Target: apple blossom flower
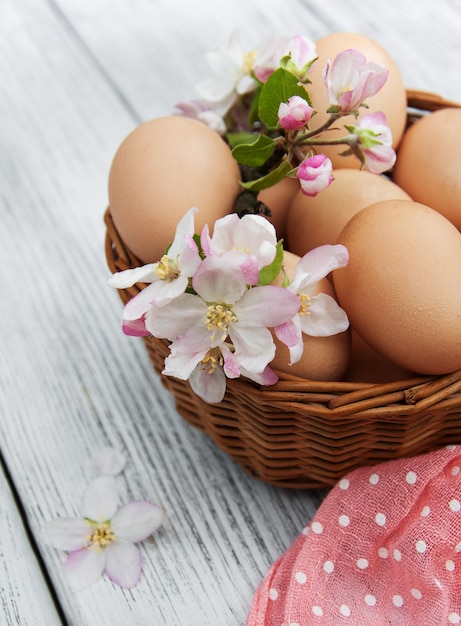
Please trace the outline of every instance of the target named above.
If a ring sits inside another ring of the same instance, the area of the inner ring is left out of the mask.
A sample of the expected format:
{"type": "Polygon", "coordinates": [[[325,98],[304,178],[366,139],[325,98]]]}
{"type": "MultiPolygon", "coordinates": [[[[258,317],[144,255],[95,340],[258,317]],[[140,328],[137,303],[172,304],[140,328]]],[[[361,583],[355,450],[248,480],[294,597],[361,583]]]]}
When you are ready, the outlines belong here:
{"type": "Polygon", "coordinates": [[[129,287],[138,282],[151,283],[125,305],[123,313],[123,330],[127,335],[141,336],[149,334],[145,327],[144,320],[145,314],[152,305],[161,306],[184,292],[201,261],[197,244],[193,241],[194,229],[194,215],[197,211],[197,207],[191,207],[177,225],[174,240],[167,252],[160,261],[113,274],[108,281],[110,286],[120,289],[129,287]]]}
{"type": "Polygon", "coordinates": [[[348,249],[339,244],[335,245],[326,244],[313,249],[303,256],[296,266],[293,279],[286,289],[298,295],[299,301],[299,307],[295,316],[290,320],[273,328],[277,338],[285,343],[289,349],[291,365],[296,362],[302,357],[304,347],[302,333],[314,336],[329,336],[345,331],[349,326],[349,321],[345,312],[330,295],[323,293],[313,294],[317,283],[333,270],[346,266],[348,262],[348,249]]]}
{"type": "Polygon", "coordinates": [[[280,67],[281,59],[290,54],[290,39],[285,37],[280,37],[274,36],[265,41],[255,56],[253,71],[255,76],[261,83],[265,83],[271,74],[280,67]]]}
{"type": "Polygon", "coordinates": [[[295,35],[290,41],[288,48],[288,55],[282,60],[281,65],[297,77],[302,82],[309,82],[307,75],[313,64],[317,58],[317,51],[316,44],[305,36],[299,35],[295,35]]]}
{"type": "Polygon", "coordinates": [[[279,125],[286,130],[299,130],[308,123],[313,113],[313,109],[304,98],[297,96],[292,96],[285,102],[280,103],[278,110],[279,125]]]}
{"type": "Polygon", "coordinates": [[[214,225],[212,237],[209,237],[207,226],[202,232],[201,241],[206,257],[212,254],[220,256],[224,255],[228,258],[232,257],[240,263],[240,268],[244,272],[247,284],[254,285],[258,282],[258,273],[261,268],[270,264],[274,259],[276,254],[277,238],[274,226],[266,219],[259,215],[247,214],[240,218],[235,212],[217,220],[214,225]]]}
{"type": "Polygon", "coordinates": [[[390,129],[386,123],[386,118],[384,112],[376,112],[362,116],[355,126],[345,126],[351,134],[351,150],[358,156],[366,170],[376,174],[380,174],[388,170],[394,165],[396,158],[396,154],[392,146],[392,134],[390,129]]]}
{"type": "Polygon", "coordinates": [[[114,476],[101,475],[90,483],[83,494],[81,511],[82,518],[67,517],[52,519],[43,527],[46,541],[55,548],[69,552],[63,567],[72,588],[78,591],[96,582],[104,572],[116,584],[125,588],[131,588],[137,584],[141,575],[141,554],[134,544],[144,540],[163,524],[164,513],[161,507],[146,501],[132,502],[119,507],[119,497],[114,476]]]}
{"type": "Polygon", "coordinates": [[[234,31],[225,45],[220,44],[213,49],[206,53],[205,57],[212,71],[212,76],[202,81],[196,85],[196,90],[202,99],[207,102],[216,114],[224,116],[235,102],[239,96],[255,90],[258,84],[252,75],[253,65],[257,52],[244,53],[241,47],[238,31],[234,31]]]}
{"type": "Polygon", "coordinates": [[[179,110],[179,114],[189,118],[194,119],[203,123],[222,136],[225,135],[227,129],[223,118],[215,111],[211,108],[209,104],[198,99],[195,99],[188,102],[179,102],[174,106],[179,110]]]}
{"type": "Polygon", "coordinates": [[[150,309],[146,317],[146,326],[153,336],[166,338],[171,341],[169,356],[165,360],[165,375],[173,375],[184,380],[188,379],[194,369],[204,358],[210,349],[218,347],[229,340],[233,349],[233,357],[243,369],[260,374],[274,357],[275,347],[269,328],[290,320],[300,307],[296,295],[281,287],[266,285],[247,288],[246,279],[237,259],[212,255],[203,260],[192,280],[193,287],[197,295],[185,293],[163,306],[150,309]]]}
{"type": "Polygon", "coordinates": [[[315,196],[329,186],[333,180],[333,176],[332,172],[333,168],[331,160],[322,153],[306,157],[297,168],[296,175],[301,185],[302,193],[308,196],[315,196]]]}
{"type": "Polygon", "coordinates": [[[332,63],[328,61],[324,70],[324,81],[328,91],[329,102],[340,110],[343,114],[356,112],[366,99],[373,96],[382,88],[388,77],[388,70],[385,66],[371,62],[366,63],[366,58],[359,50],[349,49],[339,53],[332,63]]]}

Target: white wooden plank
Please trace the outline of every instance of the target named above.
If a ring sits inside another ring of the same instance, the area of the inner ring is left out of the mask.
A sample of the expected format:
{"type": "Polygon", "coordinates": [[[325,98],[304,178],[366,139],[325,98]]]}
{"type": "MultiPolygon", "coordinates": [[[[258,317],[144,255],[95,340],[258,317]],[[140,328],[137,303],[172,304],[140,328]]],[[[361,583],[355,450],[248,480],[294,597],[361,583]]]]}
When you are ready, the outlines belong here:
{"type": "Polygon", "coordinates": [[[0,549],[0,606],[1,624],[5,626],[28,626],[32,624],[39,626],[56,626],[62,623],[51,594],[41,570],[35,554],[28,539],[25,528],[9,485],[4,473],[0,473],[0,532],[1,536],[0,549]]]}
{"type": "Polygon", "coordinates": [[[432,89],[461,101],[460,64],[446,62],[459,52],[460,13],[455,4],[444,0],[435,8],[428,2],[419,2],[417,15],[405,16],[402,3],[324,2],[234,1],[225,22],[220,3],[202,0],[193,3],[108,0],[47,2],[32,0],[5,0],[0,6],[0,114],[5,126],[0,135],[2,226],[0,233],[0,273],[3,295],[0,310],[0,397],[2,446],[69,621],[81,625],[164,624],[194,626],[243,624],[252,594],[269,565],[287,548],[318,507],[324,493],[282,490],[252,480],[205,437],[181,421],[171,398],[156,378],[141,343],[121,335],[119,298],[106,286],[107,271],[103,255],[103,223],[108,168],[117,145],[139,120],[166,113],[177,100],[191,97],[193,85],[204,76],[202,54],[211,44],[226,37],[233,27],[242,27],[242,38],[252,45],[282,26],[289,35],[302,31],[315,37],[340,28],[365,32],[395,51],[408,85],[432,89]],[[142,546],[145,574],[136,589],[124,592],[104,579],[78,596],[69,594],[59,570],[62,555],[42,545],[40,528],[48,518],[77,513],[80,496],[92,474],[87,462],[97,449],[108,444],[117,445],[128,453],[128,466],[120,480],[123,500],[146,498],[164,505],[168,517],[162,530],[142,546]]]}

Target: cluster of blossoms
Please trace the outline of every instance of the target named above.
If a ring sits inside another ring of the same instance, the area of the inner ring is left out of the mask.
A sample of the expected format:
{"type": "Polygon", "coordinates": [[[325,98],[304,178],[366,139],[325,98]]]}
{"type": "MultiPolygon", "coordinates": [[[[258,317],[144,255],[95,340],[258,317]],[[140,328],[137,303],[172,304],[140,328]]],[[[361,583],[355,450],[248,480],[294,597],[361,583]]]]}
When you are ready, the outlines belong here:
{"type": "Polygon", "coordinates": [[[69,552],[63,564],[64,572],[73,591],[79,591],[95,583],[104,572],[116,584],[125,588],[131,588],[137,584],[141,575],[141,555],[135,543],[145,540],[163,524],[164,512],[160,506],[146,501],[138,501],[119,506],[119,497],[115,475],[122,471],[126,461],[125,456],[114,448],[103,448],[92,461],[98,475],[88,485],[82,497],[81,517],[63,517],[52,519],[46,523],[43,530],[46,541],[55,548],[69,552]]]}
{"type": "Polygon", "coordinates": [[[326,336],[342,332],[349,327],[347,316],[331,296],[321,293],[313,296],[316,283],[334,269],[345,266],[348,261],[348,252],[342,245],[325,245],[307,253],[298,263],[292,280],[284,279],[281,286],[273,284],[281,272],[284,276],[282,241],[277,241],[275,229],[262,215],[246,215],[240,218],[235,212],[217,220],[211,237],[207,224],[198,236],[194,231],[194,215],[198,209],[193,206],[178,223],[174,239],[164,256],[158,262],[116,273],[109,278],[109,285],[119,289],[127,288],[138,282],[149,284],[125,305],[123,313],[123,330],[127,335],[148,336],[169,340],[170,352],[166,359],[163,374],[189,381],[193,390],[208,403],[221,402],[225,392],[227,378],[245,377],[263,385],[273,385],[279,378],[269,365],[275,355],[274,335],[289,348],[291,363],[298,361],[303,353],[302,333],[318,336],[326,336]]]}
{"type": "Polygon", "coordinates": [[[256,192],[274,184],[286,176],[297,177],[305,195],[314,196],[325,189],[332,181],[332,163],[326,155],[318,151],[318,146],[336,144],[347,146],[345,154],[356,154],[364,169],[377,174],[390,170],[395,161],[391,132],[383,113],[377,112],[358,117],[360,107],[366,106],[365,101],[376,94],[387,80],[388,71],[384,66],[368,61],[359,50],[351,49],[340,52],[332,62],[328,61],[323,71],[323,79],[329,102],[328,119],[317,127],[311,128],[316,115],[309,97],[309,72],[318,58],[315,44],[301,34],[291,38],[274,37],[262,45],[260,50],[244,53],[240,45],[237,33],[234,33],[227,44],[219,46],[206,56],[212,71],[211,77],[195,85],[199,98],[191,101],[178,103],[176,107],[181,114],[200,120],[225,137],[233,149],[234,156],[241,165],[257,168],[258,175],[244,182],[243,186],[256,192]],[[342,117],[352,115],[357,119],[356,125],[344,125],[346,134],[340,138],[326,139],[324,133],[342,117]],[[265,166],[262,176],[259,170],[265,166]]]}

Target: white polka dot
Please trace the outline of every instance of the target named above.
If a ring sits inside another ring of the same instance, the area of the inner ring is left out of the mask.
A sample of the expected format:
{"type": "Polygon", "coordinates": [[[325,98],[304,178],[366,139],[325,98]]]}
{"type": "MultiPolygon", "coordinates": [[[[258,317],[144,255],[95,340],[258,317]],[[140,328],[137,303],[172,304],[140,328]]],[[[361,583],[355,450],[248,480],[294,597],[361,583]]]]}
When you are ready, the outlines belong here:
{"type": "Polygon", "coordinates": [[[300,624],[296,622],[297,623],[291,622],[289,626],[300,626],[300,624]]]}
{"type": "Polygon", "coordinates": [[[307,577],[305,573],[301,571],[297,571],[295,575],[295,579],[298,583],[302,584],[306,583],[307,579],[307,577]]]}
{"type": "Polygon", "coordinates": [[[450,613],[448,616],[448,620],[450,624],[459,624],[461,620],[461,618],[459,614],[455,613],[450,613]]]}
{"type": "Polygon", "coordinates": [[[382,558],[388,558],[389,554],[388,548],[382,547],[378,549],[378,555],[382,558]]]}
{"type": "Polygon", "coordinates": [[[279,595],[278,590],[274,588],[271,588],[269,591],[269,598],[274,601],[278,599],[279,595]]]}
{"type": "Polygon", "coordinates": [[[350,485],[350,481],[347,479],[341,479],[339,483],[339,488],[342,490],[346,490],[348,489],[350,485]]]}
{"type": "Polygon", "coordinates": [[[411,589],[411,591],[412,596],[416,599],[419,600],[423,597],[421,591],[415,588],[411,589]]]}
{"type": "Polygon", "coordinates": [[[319,522],[313,522],[311,528],[313,533],[314,532],[316,534],[321,534],[323,531],[323,525],[319,522]]]}
{"type": "Polygon", "coordinates": [[[458,475],[460,471],[460,467],[458,466],[454,466],[451,471],[451,475],[453,476],[457,476],[458,475]]]}
{"type": "Polygon", "coordinates": [[[451,451],[456,449],[457,445],[455,444],[447,444],[446,447],[446,449],[451,451]]]}
{"type": "Polygon", "coordinates": [[[376,514],[375,519],[376,524],[380,526],[384,526],[386,523],[386,516],[384,513],[380,512],[376,514]]]}
{"type": "Polygon", "coordinates": [[[426,551],[427,547],[427,545],[425,541],[423,540],[418,540],[415,545],[416,549],[417,552],[422,554],[426,551]]]}
{"type": "Polygon", "coordinates": [[[319,616],[323,616],[323,611],[321,607],[316,605],[314,606],[312,606],[312,611],[314,614],[315,615],[321,617],[319,616]]]}
{"type": "Polygon", "coordinates": [[[461,550],[461,542],[459,543],[455,546],[455,550],[456,552],[460,552],[461,550]]]}
{"type": "Polygon", "coordinates": [[[430,511],[430,508],[427,504],[426,507],[425,505],[421,511],[421,517],[425,517],[429,515],[430,511]]]}
{"type": "Polygon", "coordinates": [[[349,617],[351,614],[351,610],[349,606],[344,604],[340,606],[340,613],[345,617],[349,617]]]}
{"type": "Polygon", "coordinates": [[[308,535],[310,531],[310,527],[308,526],[307,526],[302,530],[302,534],[304,535],[308,535]]]}
{"type": "Polygon", "coordinates": [[[402,557],[402,556],[401,552],[397,549],[396,548],[393,552],[394,559],[397,561],[401,561],[402,557]]]}
{"type": "Polygon", "coordinates": [[[455,563],[451,560],[450,559],[446,561],[445,566],[447,570],[451,572],[454,571],[455,567],[455,563]]]}
{"type": "Polygon", "coordinates": [[[334,563],[331,561],[325,561],[324,565],[323,566],[323,570],[327,573],[332,573],[334,570],[334,563]]]}
{"type": "Polygon", "coordinates": [[[370,594],[367,594],[364,599],[365,603],[369,606],[375,606],[376,604],[376,597],[370,594]]]}
{"type": "Polygon", "coordinates": [[[338,519],[338,523],[343,527],[347,527],[350,523],[350,518],[346,515],[340,515],[338,519]]]}
{"type": "Polygon", "coordinates": [[[374,473],[370,475],[369,480],[370,484],[375,485],[379,482],[379,475],[375,473],[374,473]]]}
{"type": "Polygon", "coordinates": [[[362,570],[367,568],[369,564],[367,559],[363,558],[359,558],[356,562],[357,567],[362,570]]]}
{"type": "Polygon", "coordinates": [[[461,504],[459,500],[455,499],[454,499],[450,501],[449,505],[450,509],[454,512],[456,512],[460,511],[461,507],[461,504]]]}
{"type": "Polygon", "coordinates": [[[403,606],[404,602],[402,596],[398,595],[394,595],[392,599],[393,605],[399,608],[403,606]]]}
{"type": "Polygon", "coordinates": [[[406,478],[405,479],[407,483],[411,485],[415,484],[417,480],[417,476],[415,472],[411,471],[410,471],[406,474],[406,478]]]}

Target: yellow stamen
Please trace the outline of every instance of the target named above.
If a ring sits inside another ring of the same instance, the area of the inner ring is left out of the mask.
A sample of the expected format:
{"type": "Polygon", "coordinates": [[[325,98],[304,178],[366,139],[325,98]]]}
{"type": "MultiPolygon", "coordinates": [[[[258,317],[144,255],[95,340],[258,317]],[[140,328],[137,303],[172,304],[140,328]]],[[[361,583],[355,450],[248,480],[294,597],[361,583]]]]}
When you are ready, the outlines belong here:
{"type": "Polygon", "coordinates": [[[250,74],[252,71],[254,67],[255,61],[257,56],[257,52],[255,51],[251,51],[243,55],[243,64],[242,69],[245,75],[246,74],[250,74]]]}
{"type": "Polygon", "coordinates": [[[171,281],[178,278],[180,272],[178,266],[165,254],[157,264],[155,270],[156,275],[162,280],[167,280],[171,281]]]}
{"type": "Polygon", "coordinates": [[[111,543],[116,540],[116,536],[112,530],[110,525],[110,521],[101,522],[99,523],[88,520],[85,522],[91,526],[91,532],[87,535],[85,547],[88,549],[93,549],[97,551],[101,551],[111,543]]]}
{"type": "Polygon", "coordinates": [[[201,363],[207,371],[208,374],[213,374],[218,366],[222,366],[224,361],[223,357],[219,348],[214,348],[209,350],[202,360],[201,363]]]}
{"type": "MultiPolygon", "coordinates": [[[[223,304],[212,304],[208,306],[205,323],[207,326],[208,330],[212,331],[217,329],[222,331],[222,341],[224,341],[227,335],[228,326],[232,322],[237,322],[237,318],[230,306],[223,304]]],[[[214,341],[215,336],[213,332],[210,340],[214,341]]]]}
{"type": "Polygon", "coordinates": [[[300,307],[298,311],[298,315],[310,315],[309,306],[310,308],[311,303],[311,299],[308,295],[304,294],[298,294],[300,301],[300,307]]]}

